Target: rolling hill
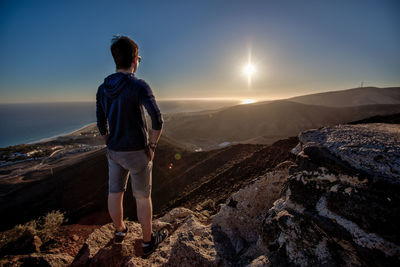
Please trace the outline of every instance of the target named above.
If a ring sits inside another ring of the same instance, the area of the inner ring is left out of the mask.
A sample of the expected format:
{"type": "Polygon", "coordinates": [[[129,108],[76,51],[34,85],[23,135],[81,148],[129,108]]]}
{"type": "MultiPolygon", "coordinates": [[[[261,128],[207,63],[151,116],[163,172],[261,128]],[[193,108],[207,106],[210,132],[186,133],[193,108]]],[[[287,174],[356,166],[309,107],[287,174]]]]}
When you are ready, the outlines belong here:
{"type": "Polygon", "coordinates": [[[207,113],[187,113],[167,115],[164,130],[165,135],[180,142],[193,144],[206,150],[216,148],[220,144],[224,142],[257,143],[270,144],[278,140],[292,136],[296,136],[300,132],[308,129],[350,122],[378,115],[386,115],[400,112],[400,104],[387,104],[367,105],[347,107],[330,107],[318,105],[304,104],[286,100],[278,100],[280,101],[262,102],[253,104],[239,105],[207,113]]]}

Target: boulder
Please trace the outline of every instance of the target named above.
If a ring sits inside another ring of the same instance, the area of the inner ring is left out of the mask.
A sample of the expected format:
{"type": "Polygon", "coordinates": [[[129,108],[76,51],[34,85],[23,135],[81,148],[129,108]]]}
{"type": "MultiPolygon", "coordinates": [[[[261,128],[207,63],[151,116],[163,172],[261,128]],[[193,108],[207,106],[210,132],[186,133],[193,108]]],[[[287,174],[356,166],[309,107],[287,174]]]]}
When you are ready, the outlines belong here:
{"type": "Polygon", "coordinates": [[[300,144],[294,151],[297,155],[297,166],[291,167],[289,178],[286,183],[285,195],[276,201],[265,217],[261,231],[262,241],[268,249],[267,255],[272,265],[321,266],[391,266],[400,265],[400,197],[399,177],[400,165],[400,125],[367,124],[365,125],[342,125],[307,131],[299,135],[300,144]]]}
{"type": "Polygon", "coordinates": [[[224,257],[233,264],[248,264],[254,259],[263,255],[265,249],[259,241],[262,222],[274,202],[281,194],[282,187],[288,176],[289,172],[289,168],[294,162],[287,161],[278,165],[274,170],[259,177],[251,184],[241,189],[237,192],[231,195],[227,202],[221,206],[220,210],[215,216],[212,221],[213,235],[226,237],[217,239],[217,246],[221,247],[221,251],[224,251],[224,257]]]}

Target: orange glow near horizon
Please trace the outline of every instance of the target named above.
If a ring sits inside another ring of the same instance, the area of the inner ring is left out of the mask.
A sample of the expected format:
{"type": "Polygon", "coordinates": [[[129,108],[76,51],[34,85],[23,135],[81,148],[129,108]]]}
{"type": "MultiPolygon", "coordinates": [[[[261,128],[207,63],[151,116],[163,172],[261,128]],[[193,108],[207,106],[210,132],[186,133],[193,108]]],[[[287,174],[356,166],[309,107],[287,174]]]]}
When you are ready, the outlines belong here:
{"type": "Polygon", "coordinates": [[[255,103],[258,101],[254,99],[243,99],[240,104],[250,104],[255,103]]]}

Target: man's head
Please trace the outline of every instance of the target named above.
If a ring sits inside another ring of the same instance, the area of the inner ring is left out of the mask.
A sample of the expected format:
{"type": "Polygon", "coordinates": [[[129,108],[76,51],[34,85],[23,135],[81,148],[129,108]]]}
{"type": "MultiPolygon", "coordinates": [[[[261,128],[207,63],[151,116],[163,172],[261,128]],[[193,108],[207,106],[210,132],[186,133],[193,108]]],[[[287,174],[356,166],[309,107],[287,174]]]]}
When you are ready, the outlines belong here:
{"type": "Polygon", "coordinates": [[[124,36],[116,36],[112,39],[111,52],[113,57],[116,65],[116,69],[122,69],[127,70],[133,67],[133,71],[136,71],[139,59],[139,49],[137,44],[132,40],[128,37],[124,36]]]}

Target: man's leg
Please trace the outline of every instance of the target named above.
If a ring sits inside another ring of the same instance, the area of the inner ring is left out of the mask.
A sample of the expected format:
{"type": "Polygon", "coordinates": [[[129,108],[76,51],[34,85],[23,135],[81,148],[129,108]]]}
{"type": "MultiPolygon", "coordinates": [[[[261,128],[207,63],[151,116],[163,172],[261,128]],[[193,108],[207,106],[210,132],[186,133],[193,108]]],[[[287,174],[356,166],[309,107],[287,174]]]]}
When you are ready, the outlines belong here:
{"type": "Polygon", "coordinates": [[[152,169],[153,163],[149,159],[147,154],[147,150],[143,150],[133,151],[127,154],[127,158],[126,163],[122,165],[130,171],[132,192],[136,200],[137,208],[137,216],[140,223],[142,227],[143,237],[143,241],[147,242],[151,241],[152,227],[152,202],[151,198],[152,178],[152,169]]]}
{"type": "Polygon", "coordinates": [[[152,226],[152,202],[151,197],[147,197],[147,198],[139,196],[137,198],[136,196],[137,211],[137,215],[140,223],[142,227],[143,237],[143,241],[146,242],[150,242],[151,240],[152,226]]]}
{"type": "Polygon", "coordinates": [[[124,192],[121,192],[117,193],[109,193],[108,198],[108,208],[110,216],[111,217],[115,227],[117,231],[122,231],[126,228],[125,227],[123,220],[123,200],[124,192]]]}
{"type": "Polygon", "coordinates": [[[125,226],[123,222],[123,198],[126,188],[129,175],[128,170],[124,169],[120,164],[114,161],[114,159],[118,161],[119,157],[118,153],[110,150],[108,150],[107,153],[109,173],[109,185],[108,204],[108,208],[110,216],[111,217],[115,227],[118,232],[124,230],[125,226]]]}
{"type": "Polygon", "coordinates": [[[138,165],[135,170],[137,171],[131,170],[131,181],[132,191],[134,196],[136,200],[137,210],[137,216],[142,228],[144,242],[151,242],[152,226],[152,217],[153,213],[152,204],[151,194],[152,182],[152,172],[153,162],[149,161],[148,155],[145,150],[136,152],[136,157],[138,165]]]}

